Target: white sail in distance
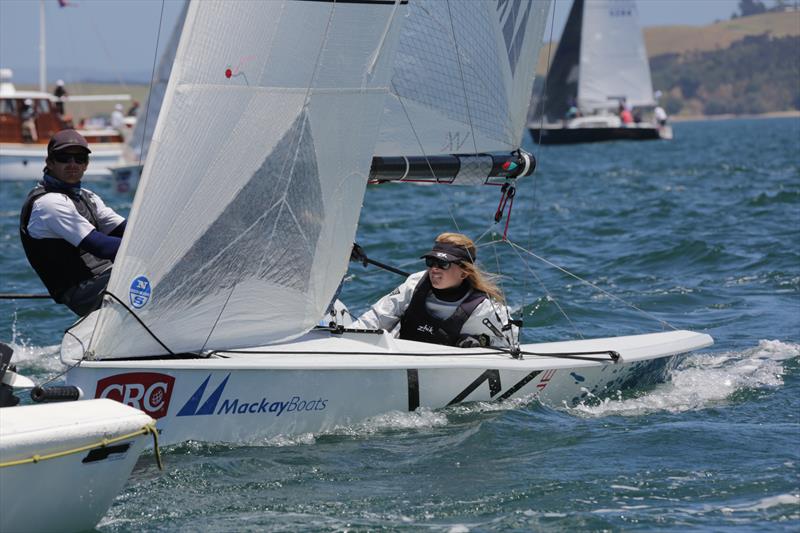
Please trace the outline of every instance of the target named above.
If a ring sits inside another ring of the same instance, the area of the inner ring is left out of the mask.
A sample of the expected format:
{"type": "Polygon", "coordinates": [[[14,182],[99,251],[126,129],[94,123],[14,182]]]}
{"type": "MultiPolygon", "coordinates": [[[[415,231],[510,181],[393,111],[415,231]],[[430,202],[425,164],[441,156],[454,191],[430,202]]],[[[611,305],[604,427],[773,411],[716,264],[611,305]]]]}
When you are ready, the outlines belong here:
{"type": "Polygon", "coordinates": [[[430,156],[440,154],[469,154],[515,150],[520,147],[545,25],[551,2],[539,0],[422,0],[411,2],[400,40],[392,79],[391,94],[387,100],[376,156],[430,156]]]}
{"type": "Polygon", "coordinates": [[[394,51],[406,6],[404,1],[220,1],[204,0],[190,4],[165,97],[121,248],[116,258],[106,297],[89,345],[89,357],[114,358],[254,346],[289,340],[311,329],[322,316],[346,270],[390,78],[394,51]]]}
{"type": "Polygon", "coordinates": [[[580,50],[580,59],[577,98],[578,107],[585,112],[615,107],[622,98],[631,106],[655,106],[648,56],[638,20],[638,10],[634,0],[592,0],[584,2],[580,50]]]}
{"type": "Polygon", "coordinates": [[[139,109],[134,130],[129,140],[124,147],[122,156],[126,164],[137,164],[145,160],[163,102],[181,34],[189,4],[189,0],[185,0],[169,39],[159,60],[146,101],[139,109]]]}

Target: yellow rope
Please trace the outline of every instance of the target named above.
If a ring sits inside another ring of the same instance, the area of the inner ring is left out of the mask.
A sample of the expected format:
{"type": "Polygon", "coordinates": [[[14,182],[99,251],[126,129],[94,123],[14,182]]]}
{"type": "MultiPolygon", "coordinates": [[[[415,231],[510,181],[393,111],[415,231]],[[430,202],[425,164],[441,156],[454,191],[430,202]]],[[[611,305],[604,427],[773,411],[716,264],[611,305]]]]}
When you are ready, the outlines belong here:
{"type": "Polygon", "coordinates": [[[151,434],[153,435],[156,460],[159,469],[163,471],[163,466],[158,445],[158,432],[154,422],[147,425],[135,432],[110,439],[104,438],[100,441],[95,443],[64,451],[43,455],[36,454],[28,458],[0,463],[0,468],[8,467],[31,463],[35,464],[44,461],[78,453],[100,447],[105,447],[111,444],[142,435],[151,434]]]}

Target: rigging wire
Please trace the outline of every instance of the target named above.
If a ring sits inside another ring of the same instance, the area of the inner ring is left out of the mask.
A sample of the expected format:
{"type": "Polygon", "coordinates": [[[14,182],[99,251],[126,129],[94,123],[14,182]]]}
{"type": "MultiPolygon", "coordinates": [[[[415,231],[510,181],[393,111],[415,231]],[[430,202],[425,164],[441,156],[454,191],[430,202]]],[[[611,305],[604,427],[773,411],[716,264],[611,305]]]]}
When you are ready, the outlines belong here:
{"type": "Polygon", "coordinates": [[[507,239],[508,244],[514,248],[525,253],[550,266],[575,279],[591,287],[605,295],[637,311],[643,315],[658,322],[663,326],[677,331],[677,328],[665,320],[659,318],[654,315],[643,310],[632,303],[627,301],[622,298],[615,295],[593,283],[542,257],[507,239]]]}
{"type": "Polygon", "coordinates": [[[472,117],[464,74],[454,25],[452,13],[450,5],[450,0],[447,0],[447,7],[455,52],[458,65],[463,90],[467,116],[473,141],[474,153],[478,154],[477,143],[474,128],[472,121],[472,117]]]}
{"type": "MultiPolygon", "coordinates": [[[[551,293],[541,279],[530,266],[528,262],[517,249],[512,246],[511,249],[515,252],[530,274],[535,278],[542,288],[547,296],[548,300],[553,302],[559,311],[569,323],[575,331],[578,337],[582,339],[585,337],[556,299],[551,293]]],[[[522,308],[524,311],[524,303],[522,308]]],[[[523,293],[527,295],[527,292],[523,293]]]]}
{"type": "MultiPolygon", "coordinates": [[[[540,126],[540,130],[544,125],[544,104],[547,97],[547,83],[550,78],[550,56],[553,49],[553,28],[555,27],[556,7],[558,0],[553,0],[553,6],[550,12],[550,34],[547,44],[547,59],[545,62],[546,68],[544,76],[544,81],[542,89],[542,116],[540,126]]],[[[555,304],[559,311],[568,321],[580,338],[583,338],[583,335],[558,302],[552,295],[543,282],[531,268],[527,261],[523,261],[525,267],[533,276],[542,288],[549,299],[555,304]]],[[[531,187],[532,191],[531,200],[531,214],[535,216],[536,210],[536,197],[538,181],[536,171],[531,176],[531,187]]],[[[533,248],[533,232],[534,216],[528,216],[528,249],[533,248]]],[[[537,168],[542,168],[543,157],[541,152],[542,140],[540,135],[539,141],[536,145],[537,168]]],[[[528,278],[523,279],[522,294],[522,310],[525,310],[525,295],[528,294],[528,278]]],[[[522,259],[522,257],[517,251],[517,255],[522,259]]]]}
{"type": "MultiPolygon", "coordinates": [[[[540,132],[544,122],[544,112],[547,95],[547,87],[549,78],[551,63],[551,55],[553,44],[553,37],[555,14],[558,0],[553,0],[551,12],[550,33],[547,47],[546,70],[544,78],[542,96],[540,126],[540,132]]],[[[556,305],[559,310],[570,323],[580,337],[583,338],[583,336],[555,299],[552,296],[543,282],[533,271],[527,261],[524,261],[525,266],[534,276],[547,295],[556,305]]],[[[531,176],[532,185],[531,210],[532,214],[536,214],[537,189],[538,181],[536,171],[531,176]]],[[[534,216],[530,216],[528,220],[527,243],[528,249],[532,249],[534,236],[533,234],[534,216]]],[[[537,168],[542,169],[543,155],[541,149],[541,135],[537,145],[537,168]]],[[[525,297],[528,293],[527,282],[527,276],[523,281],[523,292],[522,307],[523,311],[525,307],[525,297]]]]}
{"type": "Polygon", "coordinates": [[[144,123],[142,130],[141,148],[139,151],[137,164],[140,168],[142,165],[142,158],[144,150],[144,140],[146,136],[148,119],[150,115],[149,111],[151,104],[151,98],[155,77],[155,72],[157,67],[158,57],[158,50],[160,41],[161,31],[164,15],[164,10],[165,0],[162,1],[157,34],[156,45],[154,50],[153,61],[151,72],[150,82],[145,110],[144,123]]]}

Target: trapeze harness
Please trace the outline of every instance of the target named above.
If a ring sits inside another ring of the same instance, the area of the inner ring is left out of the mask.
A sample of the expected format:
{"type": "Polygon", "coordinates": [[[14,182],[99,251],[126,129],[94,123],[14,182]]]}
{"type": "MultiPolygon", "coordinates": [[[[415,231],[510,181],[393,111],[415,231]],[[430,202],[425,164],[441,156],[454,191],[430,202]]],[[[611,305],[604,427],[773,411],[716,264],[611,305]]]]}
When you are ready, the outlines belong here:
{"type": "Polygon", "coordinates": [[[37,239],[30,236],[27,229],[34,203],[40,197],[49,193],[65,194],[74,204],[79,214],[89,221],[96,230],[100,229],[97,220],[97,209],[89,193],[81,189],[76,196],[71,195],[40,182],[28,195],[22,208],[20,216],[20,235],[24,250],[31,265],[39,276],[54,300],[59,303],[65,303],[67,291],[84,281],[96,277],[110,268],[114,264],[110,260],[98,258],[87,251],[81,249],[60,238],[51,238],[37,239]]]}
{"type": "Polygon", "coordinates": [[[483,292],[471,289],[466,297],[452,315],[444,320],[438,318],[429,313],[426,304],[426,298],[433,289],[429,277],[426,273],[415,288],[409,305],[400,321],[401,325],[399,337],[403,339],[429,343],[456,346],[461,337],[461,329],[472,313],[488,296],[483,292]]]}

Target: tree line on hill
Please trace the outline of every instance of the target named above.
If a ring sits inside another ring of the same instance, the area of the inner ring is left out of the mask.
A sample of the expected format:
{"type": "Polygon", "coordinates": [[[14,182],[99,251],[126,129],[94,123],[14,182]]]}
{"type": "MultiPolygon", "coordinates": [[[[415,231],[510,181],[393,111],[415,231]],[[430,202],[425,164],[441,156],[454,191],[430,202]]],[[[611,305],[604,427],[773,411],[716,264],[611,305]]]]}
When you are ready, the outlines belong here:
{"type": "Polygon", "coordinates": [[[733,13],[731,17],[733,19],[737,18],[740,16],[745,17],[770,12],[778,12],[783,11],[788,7],[792,7],[793,4],[788,0],[773,0],[773,5],[770,9],[763,1],[757,0],[740,0],[738,5],[739,7],[740,13],[733,13]]]}
{"type": "Polygon", "coordinates": [[[765,35],[747,37],[725,49],[705,52],[692,52],[681,54],[666,54],[651,58],[650,63],[654,87],[663,91],[661,102],[669,114],[703,114],[707,115],[728,114],[748,114],[800,109],[800,36],[775,38],[765,35]]]}

